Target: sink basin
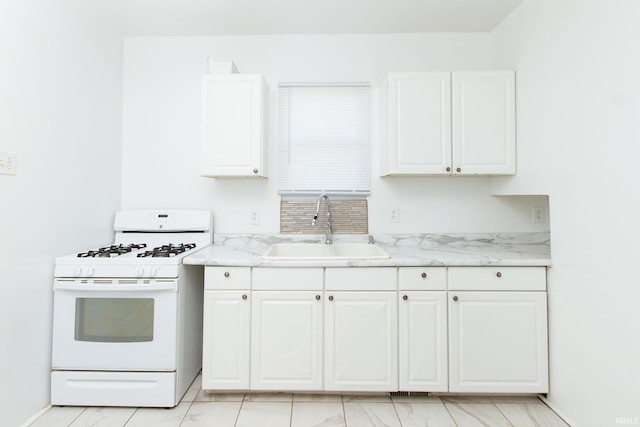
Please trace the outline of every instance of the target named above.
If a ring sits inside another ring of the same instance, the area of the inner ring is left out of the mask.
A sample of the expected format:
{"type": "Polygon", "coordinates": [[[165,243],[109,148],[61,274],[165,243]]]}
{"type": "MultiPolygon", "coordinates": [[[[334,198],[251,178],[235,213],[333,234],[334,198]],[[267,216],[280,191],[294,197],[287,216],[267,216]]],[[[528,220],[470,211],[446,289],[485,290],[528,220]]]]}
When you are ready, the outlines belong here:
{"type": "Polygon", "coordinates": [[[357,243],[318,244],[310,243],[279,243],[271,246],[263,256],[263,259],[272,260],[350,260],[387,259],[391,257],[385,251],[375,244],[357,243]]]}
{"type": "Polygon", "coordinates": [[[343,243],[341,244],[327,245],[329,246],[333,246],[333,250],[336,257],[341,258],[364,259],[388,259],[390,257],[385,251],[375,244],[355,243],[343,243]]]}

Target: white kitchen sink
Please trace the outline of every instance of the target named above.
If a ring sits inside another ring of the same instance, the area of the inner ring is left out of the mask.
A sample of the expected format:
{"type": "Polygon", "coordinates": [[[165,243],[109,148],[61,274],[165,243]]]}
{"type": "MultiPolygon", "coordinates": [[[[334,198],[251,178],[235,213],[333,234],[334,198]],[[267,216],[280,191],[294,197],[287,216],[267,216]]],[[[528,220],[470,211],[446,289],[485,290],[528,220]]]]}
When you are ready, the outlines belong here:
{"type": "Polygon", "coordinates": [[[272,245],[263,256],[263,259],[272,260],[332,260],[355,259],[387,259],[391,257],[385,251],[375,244],[359,243],[342,243],[332,244],[310,243],[280,243],[272,245]]]}

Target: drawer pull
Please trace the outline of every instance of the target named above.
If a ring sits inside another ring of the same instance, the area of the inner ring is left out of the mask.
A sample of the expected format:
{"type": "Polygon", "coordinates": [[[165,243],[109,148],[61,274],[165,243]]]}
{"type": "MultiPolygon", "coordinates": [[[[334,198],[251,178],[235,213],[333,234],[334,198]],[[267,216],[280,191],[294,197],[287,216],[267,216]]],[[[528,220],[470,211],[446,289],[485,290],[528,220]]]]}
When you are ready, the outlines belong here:
{"type": "Polygon", "coordinates": [[[320,295],[316,295],[315,298],[316,300],[320,300],[321,299],[320,295]]]}
{"type": "Polygon", "coordinates": [[[333,301],[334,297],[333,296],[329,296],[328,299],[331,301],[333,301]]]}
{"type": "Polygon", "coordinates": [[[497,272],[496,275],[499,279],[500,278],[502,277],[502,273],[501,272],[497,272]]]}
{"type": "Polygon", "coordinates": [[[422,278],[427,278],[427,275],[424,271],[421,275],[422,278]]]}
{"type": "Polygon", "coordinates": [[[243,300],[246,300],[248,298],[246,294],[243,294],[242,297],[243,300]]]}
{"type": "Polygon", "coordinates": [[[458,296],[454,296],[453,298],[454,299],[452,300],[457,302],[458,300],[458,296]]]}
{"type": "Polygon", "coordinates": [[[227,271],[228,272],[224,272],[224,277],[228,278],[230,275],[231,274],[227,271]]]}
{"type": "Polygon", "coordinates": [[[258,169],[256,168],[254,168],[253,171],[254,174],[257,174],[258,173],[258,169]]]}
{"type": "Polygon", "coordinates": [[[408,301],[408,296],[407,295],[403,295],[402,299],[406,301],[407,299],[408,301]]]}

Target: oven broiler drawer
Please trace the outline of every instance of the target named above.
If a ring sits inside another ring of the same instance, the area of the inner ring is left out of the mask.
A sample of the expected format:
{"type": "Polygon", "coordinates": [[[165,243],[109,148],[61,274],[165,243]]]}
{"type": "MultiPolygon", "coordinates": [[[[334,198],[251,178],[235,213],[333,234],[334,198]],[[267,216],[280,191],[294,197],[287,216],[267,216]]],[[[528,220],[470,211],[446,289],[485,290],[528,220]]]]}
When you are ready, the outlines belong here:
{"type": "Polygon", "coordinates": [[[62,371],[53,371],[51,377],[51,404],[55,406],[118,406],[141,407],[175,407],[182,397],[176,395],[176,372],[112,372],[62,371]]]}

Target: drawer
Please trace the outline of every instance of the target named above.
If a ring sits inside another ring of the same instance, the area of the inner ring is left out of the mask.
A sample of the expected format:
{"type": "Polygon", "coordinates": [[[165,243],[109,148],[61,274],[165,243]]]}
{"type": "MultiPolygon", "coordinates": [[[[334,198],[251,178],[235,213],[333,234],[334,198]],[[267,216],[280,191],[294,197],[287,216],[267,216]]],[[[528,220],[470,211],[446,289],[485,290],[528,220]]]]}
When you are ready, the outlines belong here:
{"type": "Polygon", "coordinates": [[[354,267],[350,268],[327,268],[325,274],[326,290],[366,291],[397,290],[397,268],[381,267],[354,267]]]}
{"type": "Polygon", "coordinates": [[[536,291],[546,291],[546,267],[457,267],[448,269],[448,284],[450,290],[506,291],[523,291],[527,290],[536,291]]]}
{"type": "Polygon", "coordinates": [[[212,289],[235,290],[250,289],[251,285],[251,267],[217,267],[205,267],[205,289],[212,289]]]}
{"type": "Polygon", "coordinates": [[[400,290],[447,290],[447,280],[446,267],[400,267],[398,270],[398,285],[400,290]]]}
{"type": "Polygon", "coordinates": [[[254,268],[252,278],[253,290],[308,290],[323,291],[323,268],[254,268]]]}

